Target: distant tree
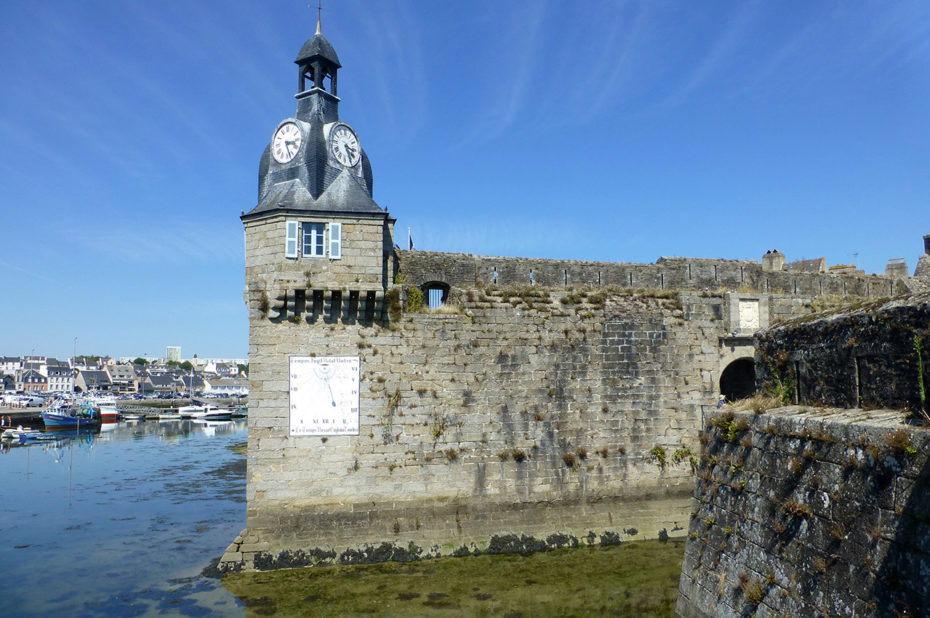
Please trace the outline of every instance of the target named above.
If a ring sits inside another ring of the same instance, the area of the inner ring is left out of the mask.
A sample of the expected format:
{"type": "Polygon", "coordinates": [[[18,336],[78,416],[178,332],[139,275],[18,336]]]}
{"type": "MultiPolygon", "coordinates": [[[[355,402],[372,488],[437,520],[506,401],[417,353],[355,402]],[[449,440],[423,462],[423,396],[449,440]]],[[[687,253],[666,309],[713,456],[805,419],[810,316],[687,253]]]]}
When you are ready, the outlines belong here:
{"type": "Polygon", "coordinates": [[[132,362],[133,365],[139,365],[143,366],[148,365],[148,361],[140,357],[135,359],[132,362]]]}
{"type": "Polygon", "coordinates": [[[166,363],[167,366],[172,367],[177,367],[181,364],[177,361],[172,360],[168,360],[166,363]]]}
{"type": "Polygon", "coordinates": [[[177,366],[185,371],[189,371],[193,369],[193,366],[190,361],[184,361],[177,366]]]}
{"type": "Polygon", "coordinates": [[[249,365],[247,364],[238,364],[237,366],[239,374],[248,375],[249,371],[249,365]]]}

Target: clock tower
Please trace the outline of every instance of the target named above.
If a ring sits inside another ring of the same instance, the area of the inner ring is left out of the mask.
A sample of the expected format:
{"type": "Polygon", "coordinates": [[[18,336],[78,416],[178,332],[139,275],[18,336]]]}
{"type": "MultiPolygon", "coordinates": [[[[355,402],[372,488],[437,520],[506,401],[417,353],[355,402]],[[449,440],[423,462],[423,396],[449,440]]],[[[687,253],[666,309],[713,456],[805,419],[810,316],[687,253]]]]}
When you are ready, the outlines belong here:
{"type": "Polygon", "coordinates": [[[337,75],[341,65],[333,47],[322,34],[319,20],[315,34],[303,44],[295,61],[298,69],[296,113],[276,124],[260,160],[257,205],[241,217],[246,233],[246,297],[251,319],[287,320],[295,322],[374,320],[380,317],[382,294],[388,286],[393,255],[393,218],[372,199],[373,181],[371,166],[355,128],[338,118],[337,75]]]}

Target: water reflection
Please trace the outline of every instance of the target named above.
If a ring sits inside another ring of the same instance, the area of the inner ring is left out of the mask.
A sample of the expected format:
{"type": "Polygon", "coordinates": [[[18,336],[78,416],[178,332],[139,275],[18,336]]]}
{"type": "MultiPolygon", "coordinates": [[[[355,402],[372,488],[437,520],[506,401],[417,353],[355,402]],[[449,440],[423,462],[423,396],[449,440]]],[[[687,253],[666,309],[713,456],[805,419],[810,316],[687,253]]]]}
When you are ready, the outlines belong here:
{"type": "Polygon", "coordinates": [[[136,615],[169,613],[177,615],[244,615],[242,605],[214,581],[199,577],[199,573],[244,528],[245,459],[226,447],[246,440],[245,420],[210,422],[175,420],[124,422],[98,432],[57,431],[50,439],[19,445],[0,444],[0,578],[7,583],[0,598],[0,615],[136,615]]]}

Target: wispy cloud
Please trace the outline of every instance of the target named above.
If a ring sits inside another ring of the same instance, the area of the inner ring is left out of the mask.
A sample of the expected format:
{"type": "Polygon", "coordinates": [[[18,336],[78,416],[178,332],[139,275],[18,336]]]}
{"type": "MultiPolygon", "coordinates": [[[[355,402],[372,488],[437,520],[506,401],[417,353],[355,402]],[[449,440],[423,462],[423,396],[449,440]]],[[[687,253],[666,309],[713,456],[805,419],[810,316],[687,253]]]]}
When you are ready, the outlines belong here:
{"type": "Polygon", "coordinates": [[[422,11],[408,2],[376,3],[367,2],[347,3],[354,29],[361,29],[362,35],[359,40],[362,49],[347,50],[355,53],[359,61],[351,66],[354,83],[366,84],[365,90],[372,90],[376,98],[372,100],[354,101],[358,112],[381,124],[381,130],[393,136],[395,147],[413,139],[428,120],[429,109],[422,34],[423,21],[418,14],[422,11]]]}
{"type": "Polygon", "coordinates": [[[548,1],[538,0],[527,6],[512,7],[501,5],[501,13],[510,7],[509,15],[498,17],[508,20],[509,24],[506,28],[496,27],[495,32],[507,32],[507,39],[495,41],[492,45],[498,55],[489,66],[489,71],[495,79],[491,81],[500,89],[488,93],[483,102],[487,103],[487,113],[478,117],[476,124],[463,137],[462,144],[478,141],[492,140],[508,129],[524,112],[532,92],[545,87],[546,82],[540,72],[540,66],[548,60],[541,50],[545,22],[548,12],[548,1]]]}
{"type": "Polygon", "coordinates": [[[734,16],[720,36],[702,55],[700,60],[691,70],[678,86],[666,99],[665,104],[669,106],[679,106],[692,94],[705,86],[708,81],[717,76],[728,67],[732,65],[736,51],[745,40],[755,26],[760,14],[761,4],[757,0],[741,3],[739,12],[734,16]]]}
{"type": "Polygon", "coordinates": [[[871,69],[892,64],[918,62],[925,71],[928,48],[930,50],[930,13],[925,2],[901,2],[881,6],[881,10],[874,13],[863,35],[858,40],[860,61],[871,69]]]}
{"type": "Polygon", "coordinates": [[[218,225],[213,222],[188,222],[174,218],[155,221],[108,221],[105,226],[93,221],[58,227],[56,233],[65,243],[69,237],[80,253],[86,252],[102,263],[111,261],[166,265],[191,264],[240,264],[243,260],[242,233],[235,224],[218,225]]]}
{"type": "Polygon", "coordinates": [[[28,264],[21,265],[0,259],[0,268],[7,274],[6,283],[10,283],[10,273],[19,273],[19,281],[28,280],[49,284],[53,284],[58,289],[62,289],[59,286],[61,280],[47,275],[39,269],[35,260],[28,260],[28,264]]]}

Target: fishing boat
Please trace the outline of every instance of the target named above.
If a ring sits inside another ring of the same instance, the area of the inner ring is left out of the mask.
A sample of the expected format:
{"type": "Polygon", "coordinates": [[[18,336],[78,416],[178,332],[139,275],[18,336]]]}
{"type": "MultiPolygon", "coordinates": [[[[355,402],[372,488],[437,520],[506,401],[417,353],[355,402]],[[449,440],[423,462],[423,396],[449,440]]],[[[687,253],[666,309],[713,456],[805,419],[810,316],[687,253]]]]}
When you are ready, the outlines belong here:
{"type": "Polygon", "coordinates": [[[57,406],[43,411],[41,415],[47,429],[53,430],[60,429],[85,428],[96,427],[101,424],[101,418],[98,410],[89,404],[85,403],[75,407],[67,406],[57,406]]]}
{"type": "Polygon", "coordinates": [[[118,411],[115,406],[101,406],[99,410],[102,422],[105,424],[115,423],[118,422],[120,415],[118,411]]]}
{"type": "Polygon", "coordinates": [[[120,415],[116,406],[116,398],[111,395],[97,395],[88,399],[88,403],[95,406],[99,411],[100,416],[103,423],[114,423],[118,422],[120,415]]]}

